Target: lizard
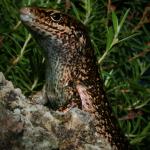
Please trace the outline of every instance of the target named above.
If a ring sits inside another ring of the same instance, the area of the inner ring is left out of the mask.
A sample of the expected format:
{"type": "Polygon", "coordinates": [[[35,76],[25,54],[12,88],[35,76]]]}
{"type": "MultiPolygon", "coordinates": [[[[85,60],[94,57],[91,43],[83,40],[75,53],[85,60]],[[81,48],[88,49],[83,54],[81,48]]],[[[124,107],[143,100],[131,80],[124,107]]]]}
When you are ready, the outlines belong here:
{"type": "Polygon", "coordinates": [[[101,137],[105,139],[111,146],[113,150],[127,150],[129,144],[125,137],[122,133],[120,128],[116,124],[116,118],[113,116],[111,107],[108,100],[103,87],[103,82],[100,76],[96,58],[88,33],[85,26],[79,21],[73,17],[69,15],[58,10],[34,7],[24,7],[20,9],[20,18],[24,25],[32,35],[40,46],[45,52],[46,64],[46,80],[45,89],[46,95],[49,101],[52,108],[61,110],[67,107],[71,107],[72,105],[76,105],[81,109],[91,114],[95,120],[95,125],[96,133],[101,137]]]}

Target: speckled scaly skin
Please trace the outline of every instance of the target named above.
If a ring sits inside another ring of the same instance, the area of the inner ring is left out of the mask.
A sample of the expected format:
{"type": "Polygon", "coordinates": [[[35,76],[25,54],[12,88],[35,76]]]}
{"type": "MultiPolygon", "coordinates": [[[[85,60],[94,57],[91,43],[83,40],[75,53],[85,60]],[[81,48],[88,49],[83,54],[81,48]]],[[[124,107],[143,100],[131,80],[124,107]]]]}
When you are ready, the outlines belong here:
{"type": "Polygon", "coordinates": [[[51,107],[57,109],[61,108],[65,108],[69,104],[76,103],[78,107],[92,114],[92,115],[96,121],[95,126],[97,135],[103,138],[111,145],[111,149],[118,150],[128,150],[128,143],[125,138],[121,133],[119,128],[116,125],[116,121],[112,115],[112,111],[104,92],[103,88],[103,84],[101,80],[99,75],[93,48],[92,48],[90,40],[84,25],[78,21],[74,18],[66,14],[56,10],[39,8],[31,7],[25,7],[20,10],[21,15],[20,16],[23,23],[26,27],[31,33],[37,42],[45,51],[46,61],[47,61],[46,68],[46,94],[51,104],[51,107]]]}

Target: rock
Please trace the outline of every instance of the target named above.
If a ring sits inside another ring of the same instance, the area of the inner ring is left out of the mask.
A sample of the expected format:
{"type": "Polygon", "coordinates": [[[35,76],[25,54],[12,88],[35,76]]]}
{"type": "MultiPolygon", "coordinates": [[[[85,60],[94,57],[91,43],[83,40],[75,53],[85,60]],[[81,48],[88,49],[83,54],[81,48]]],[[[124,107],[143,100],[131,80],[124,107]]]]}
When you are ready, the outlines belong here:
{"type": "Polygon", "coordinates": [[[7,81],[2,73],[0,73],[0,149],[3,150],[107,150],[111,149],[109,144],[104,141],[98,137],[95,133],[95,128],[93,123],[94,121],[92,117],[89,113],[83,111],[77,108],[73,108],[65,113],[63,112],[55,111],[51,110],[46,106],[42,104],[33,102],[29,99],[25,97],[22,93],[20,89],[15,89],[13,85],[10,81],[7,81]]]}

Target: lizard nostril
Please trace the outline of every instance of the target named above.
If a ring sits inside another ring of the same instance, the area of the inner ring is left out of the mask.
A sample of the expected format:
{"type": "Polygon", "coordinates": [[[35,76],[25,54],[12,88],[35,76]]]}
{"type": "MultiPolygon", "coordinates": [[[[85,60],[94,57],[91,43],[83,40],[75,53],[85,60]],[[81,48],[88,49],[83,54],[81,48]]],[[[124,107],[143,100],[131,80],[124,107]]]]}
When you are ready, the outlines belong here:
{"type": "Polygon", "coordinates": [[[20,13],[24,15],[26,15],[30,14],[30,9],[28,7],[24,7],[20,9],[20,13]]]}

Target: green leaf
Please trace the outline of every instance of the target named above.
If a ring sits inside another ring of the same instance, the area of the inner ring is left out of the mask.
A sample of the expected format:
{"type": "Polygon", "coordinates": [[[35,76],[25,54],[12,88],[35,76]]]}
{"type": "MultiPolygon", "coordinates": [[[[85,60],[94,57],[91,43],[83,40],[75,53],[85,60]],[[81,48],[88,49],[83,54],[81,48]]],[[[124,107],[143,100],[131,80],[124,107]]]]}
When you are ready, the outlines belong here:
{"type": "Polygon", "coordinates": [[[119,41],[118,43],[125,41],[132,38],[141,34],[142,33],[134,33],[136,34],[129,35],[129,36],[124,38],[120,40],[119,41]]]}
{"type": "Polygon", "coordinates": [[[120,30],[128,14],[130,10],[131,9],[128,9],[121,20],[120,24],[119,25],[119,30],[120,30]]]}
{"type": "Polygon", "coordinates": [[[112,47],[111,46],[113,39],[114,35],[112,27],[109,27],[107,31],[107,36],[106,34],[107,37],[106,50],[108,50],[112,47]]]}
{"type": "Polygon", "coordinates": [[[115,13],[116,12],[112,12],[112,18],[113,26],[115,33],[116,35],[118,31],[118,19],[115,13]]]}
{"type": "Polygon", "coordinates": [[[72,2],[72,7],[75,14],[78,20],[82,20],[80,18],[79,12],[73,3],[72,2]]]}

